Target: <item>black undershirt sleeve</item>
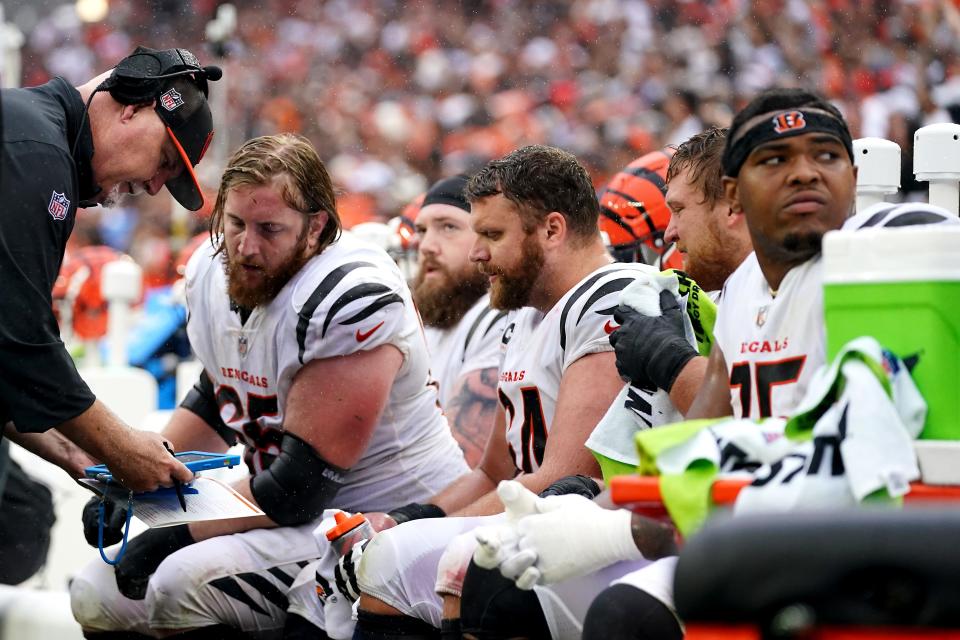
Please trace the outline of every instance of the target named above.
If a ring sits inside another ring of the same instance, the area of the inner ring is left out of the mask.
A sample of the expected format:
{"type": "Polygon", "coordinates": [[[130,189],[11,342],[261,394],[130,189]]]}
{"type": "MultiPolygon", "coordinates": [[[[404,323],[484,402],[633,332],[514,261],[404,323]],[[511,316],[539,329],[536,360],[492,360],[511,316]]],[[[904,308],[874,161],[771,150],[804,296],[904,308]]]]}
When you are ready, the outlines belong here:
{"type": "Polygon", "coordinates": [[[181,403],[181,407],[194,413],[199,417],[224,440],[227,445],[232,446],[238,442],[236,432],[225,425],[220,416],[219,409],[215,396],[212,382],[205,370],[202,371],[198,380],[181,403]]]}

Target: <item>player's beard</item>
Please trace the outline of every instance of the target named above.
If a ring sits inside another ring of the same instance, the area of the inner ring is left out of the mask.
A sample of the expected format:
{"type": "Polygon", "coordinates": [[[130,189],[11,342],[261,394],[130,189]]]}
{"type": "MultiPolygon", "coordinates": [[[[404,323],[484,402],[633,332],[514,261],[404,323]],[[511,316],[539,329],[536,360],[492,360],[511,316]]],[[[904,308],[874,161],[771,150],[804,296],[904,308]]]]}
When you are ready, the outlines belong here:
{"type": "Polygon", "coordinates": [[[706,220],[704,230],[710,238],[707,242],[701,242],[694,252],[685,254],[683,260],[683,270],[691,278],[705,291],[713,291],[720,290],[728,277],[737,267],[739,263],[734,263],[735,255],[730,249],[730,244],[725,242],[710,220],[706,220]]]}
{"type": "Polygon", "coordinates": [[[782,247],[785,252],[797,259],[805,260],[813,257],[820,253],[822,249],[823,232],[814,231],[799,233],[792,233],[785,236],[782,243],[782,247]]]}
{"type": "Polygon", "coordinates": [[[521,257],[520,264],[508,273],[501,268],[492,268],[481,263],[481,271],[486,275],[497,275],[490,288],[490,303],[493,308],[504,310],[518,309],[528,305],[532,289],[542,270],[544,259],[543,251],[533,234],[529,234],[524,239],[521,245],[521,257]]]}
{"type": "Polygon", "coordinates": [[[790,232],[780,238],[776,238],[760,233],[751,233],[751,238],[755,252],[759,256],[764,256],[765,260],[791,268],[803,263],[821,253],[824,232],[815,230],[814,231],[790,232]]]}
{"type": "Polygon", "coordinates": [[[432,274],[440,274],[440,277],[426,278],[426,271],[422,264],[413,283],[413,297],[425,325],[441,329],[447,329],[457,324],[466,313],[487,290],[487,278],[472,265],[458,274],[452,274],[444,267],[437,263],[432,263],[432,274]]]}
{"type": "Polygon", "coordinates": [[[306,255],[307,237],[307,226],[297,241],[293,254],[288,260],[269,272],[258,265],[262,276],[252,284],[248,284],[243,281],[244,272],[242,260],[230,258],[225,250],[222,258],[227,279],[229,297],[236,304],[245,309],[251,309],[267,304],[274,299],[292,277],[298,273],[303,266],[312,256],[306,255]]]}

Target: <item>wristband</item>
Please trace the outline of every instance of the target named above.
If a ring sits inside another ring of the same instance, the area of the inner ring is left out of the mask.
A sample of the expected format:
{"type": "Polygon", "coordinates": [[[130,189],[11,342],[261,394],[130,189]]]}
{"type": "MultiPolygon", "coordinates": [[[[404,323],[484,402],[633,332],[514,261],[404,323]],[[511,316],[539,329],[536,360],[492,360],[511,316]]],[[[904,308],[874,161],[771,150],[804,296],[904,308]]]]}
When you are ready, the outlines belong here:
{"type": "Polygon", "coordinates": [[[441,518],[447,516],[443,509],[436,505],[427,503],[411,503],[391,511],[387,514],[395,520],[397,524],[413,520],[432,518],[441,518]]]}

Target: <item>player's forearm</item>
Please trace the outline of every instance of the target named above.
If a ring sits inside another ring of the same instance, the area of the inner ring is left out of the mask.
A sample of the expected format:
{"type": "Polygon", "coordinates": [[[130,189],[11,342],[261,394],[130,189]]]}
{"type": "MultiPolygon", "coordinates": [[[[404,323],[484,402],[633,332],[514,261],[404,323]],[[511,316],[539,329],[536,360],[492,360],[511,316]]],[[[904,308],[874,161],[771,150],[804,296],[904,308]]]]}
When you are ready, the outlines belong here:
{"type": "MultiPolygon", "coordinates": [[[[503,512],[504,508],[501,499],[497,494],[495,485],[490,491],[478,499],[462,508],[453,515],[461,517],[469,517],[491,515],[503,512]]],[[[544,473],[542,468],[537,473],[517,476],[516,480],[522,484],[533,493],[538,494],[560,478],[554,474],[544,473]]]]}
{"type": "MultiPolygon", "coordinates": [[[[273,528],[279,526],[266,516],[256,516],[243,518],[201,521],[189,523],[190,533],[196,542],[219,536],[227,535],[262,528],[273,528]]],[[[248,478],[244,478],[232,484],[233,489],[255,504],[257,504],[250,491],[248,478]]]]}
{"type": "Polygon", "coordinates": [[[631,533],[636,547],[646,559],[653,560],[678,554],[678,549],[675,530],[671,525],[634,513],[631,518],[631,533]]]}
{"type": "Polygon", "coordinates": [[[472,469],[480,462],[491,430],[493,426],[497,409],[496,387],[497,383],[497,368],[490,368],[471,372],[460,379],[455,393],[444,408],[452,433],[463,451],[468,464],[472,469]]]}
{"type": "Polygon", "coordinates": [[[712,418],[720,418],[732,415],[732,409],[729,400],[729,393],[723,394],[709,393],[705,393],[702,389],[691,404],[684,417],[688,420],[712,418]]]}
{"type": "Polygon", "coordinates": [[[196,543],[210,538],[243,532],[255,529],[273,528],[278,525],[265,516],[256,516],[243,518],[215,520],[193,522],[189,524],[190,533],[196,543]]]}
{"type": "Polygon", "coordinates": [[[497,483],[480,467],[479,467],[462,476],[431,499],[429,502],[438,506],[448,515],[461,515],[461,510],[480,498],[494,490],[497,483]]]}
{"type": "Polygon", "coordinates": [[[18,433],[12,423],[8,423],[3,431],[5,436],[25,449],[58,466],[68,473],[72,478],[82,478],[85,467],[97,464],[95,460],[53,428],[43,433],[18,433]]]}
{"type": "Polygon", "coordinates": [[[219,453],[225,452],[229,447],[222,437],[202,420],[198,415],[187,409],[177,407],[163,431],[163,436],[171,442],[175,450],[180,451],[196,450],[219,453]]]}
{"type": "Polygon", "coordinates": [[[699,356],[689,361],[681,371],[669,392],[670,398],[673,404],[680,412],[686,416],[702,384],[706,371],[708,358],[699,356]]]}
{"type": "Polygon", "coordinates": [[[498,514],[504,511],[503,505],[495,491],[491,491],[478,499],[464,506],[460,509],[450,515],[458,517],[472,517],[498,514]]]}

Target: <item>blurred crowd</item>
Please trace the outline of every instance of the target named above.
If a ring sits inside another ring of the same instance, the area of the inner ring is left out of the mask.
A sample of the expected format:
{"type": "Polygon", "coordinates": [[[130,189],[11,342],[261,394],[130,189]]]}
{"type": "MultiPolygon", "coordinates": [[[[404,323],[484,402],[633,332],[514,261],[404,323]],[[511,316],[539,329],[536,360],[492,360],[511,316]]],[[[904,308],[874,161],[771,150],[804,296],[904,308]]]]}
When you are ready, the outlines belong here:
{"type": "MultiPolygon", "coordinates": [[[[57,74],[78,83],[111,66],[138,44],[161,48],[183,45],[198,54],[204,64],[220,63],[226,71],[227,111],[216,126],[228,152],[250,136],[281,131],[301,132],[320,149],[342,193],[340,205],[348,225],[391,217],[435,179],[470,169],[526,143],[543,143],[563,147],[580,157],[599,184],[635,157],[669,143],[678,143],[709,125],[728,125],[732,113],[759,90],[772,85],[806,86],[833,99],[849,120],[854,137],[877,136],[897,141],[905,151],[903,189],[915,189],[909,157],[913,130],[932,122],[960,121],[960,13],[957,0],[330,0],[237,0],[237,30],[228,40],[212,45],[205,40],[205,28],[216,12],[218,0],[110,0],[110,14],[100,23],[82,24],[69,3],[48,14],[7,12],[28,35],[23,54],[23,84],[38,84],[57,74]]],[[[77,242],[104,242],[130,253],[147,268],[171,277],[175,243],[189,237],[200,220],[171,216],[167,197],[131,201],[126,208],[82,214],[77,242]]],[[[206,161],[205,176],[211,195],[216,191],[220,157],[206,161]]]]}

